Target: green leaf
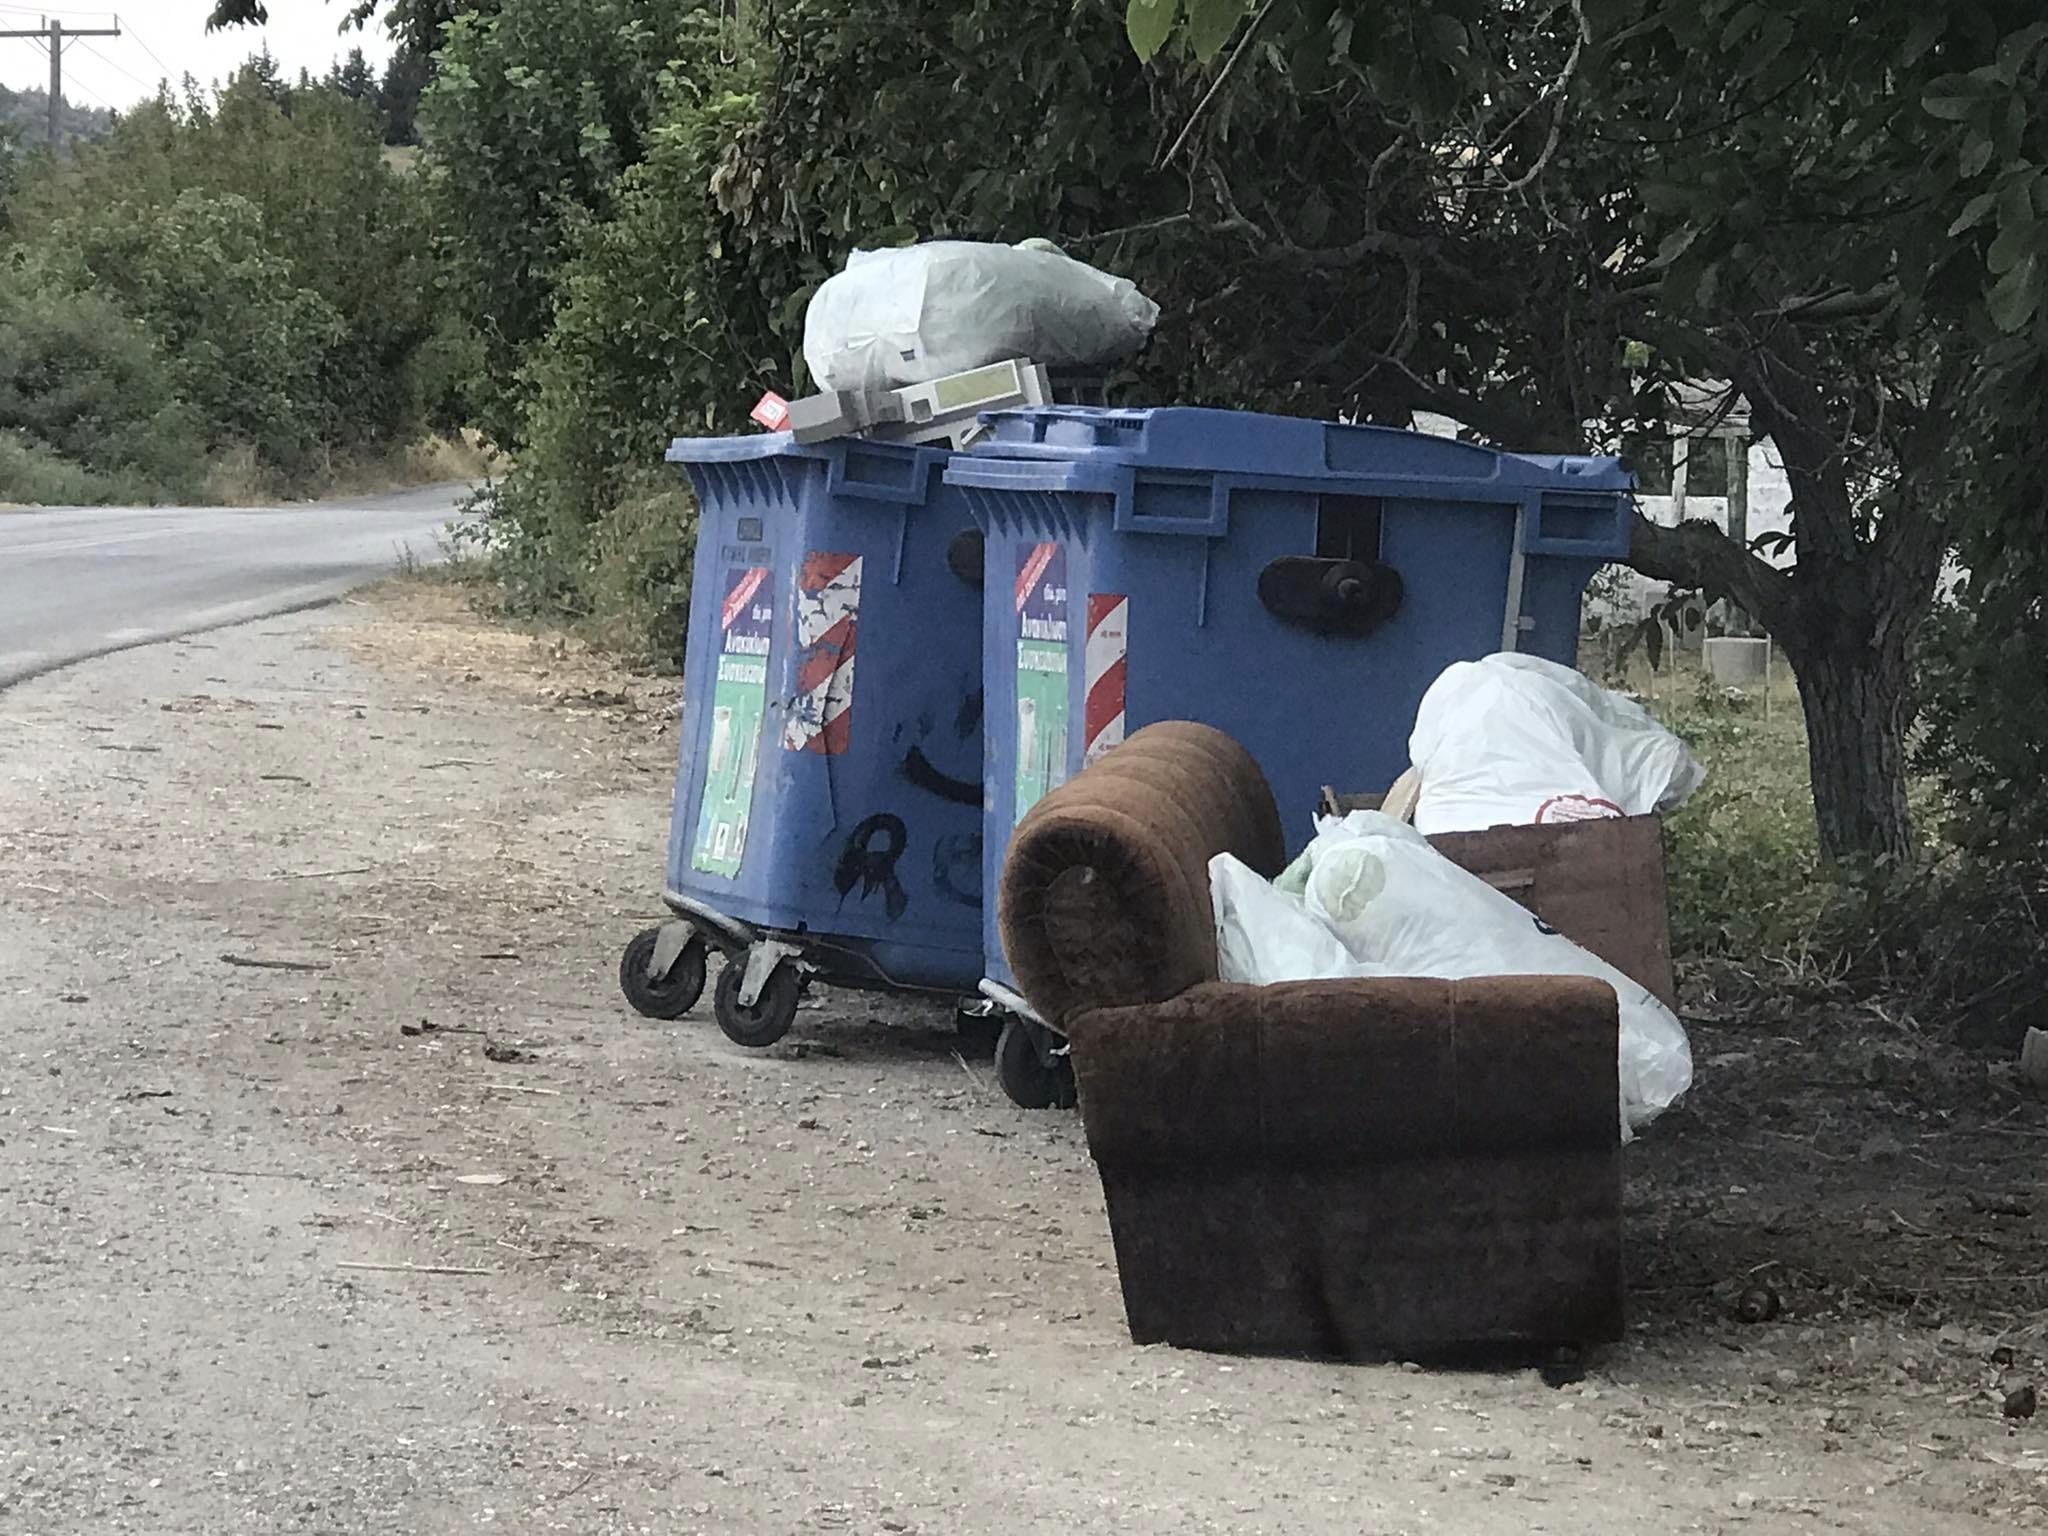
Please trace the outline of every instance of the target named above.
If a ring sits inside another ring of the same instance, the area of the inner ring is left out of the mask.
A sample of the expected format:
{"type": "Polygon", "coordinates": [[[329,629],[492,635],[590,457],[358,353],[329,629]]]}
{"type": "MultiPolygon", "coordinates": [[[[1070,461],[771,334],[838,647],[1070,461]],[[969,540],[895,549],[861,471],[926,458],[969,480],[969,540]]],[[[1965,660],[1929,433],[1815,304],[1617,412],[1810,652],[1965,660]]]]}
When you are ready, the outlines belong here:
{"type": "Polygon", "coordinates": [[[1659,270],[1669,266],[1681,257],[1697,240],[1701,231],[1696,225],[1675,230],[1663,240],[1656,255],[1648,264],[1650,270],[1659,270]]]}
{"type": "Polygon", "coordinates": [[[1970,199],[1946,233],[1953,238],[1980,224],[1998,202],[1998,192],[1992,191],[1979,194],[1970,199]]]}
{"type": "Polygon", "coordinates": [[[1999,190],[1999,222],[2001,229],[2032,223],[2033,217],[2032,177],[2024,172],[2003,177],[1999,190]]]}
{"type": "Polygon", "coordinates": [[[1246,12],[1244,0],[1185,0],[1188,39],[1191,50],[1199,61],[1206,63],[1217,56],[1235,31],[1246,12]]]}
{"type": "Polygon", "coordinates": [[[1903,50],[1903,60],[1908,64],[1916,64],[1942,35],[1946,25],[1945,11],[1940,8],[1929,7],[1921,11],[1910,26],[1903,50]]]}
{"type": "Polygon", "coordinates": [[[1979,175],[1989,163],[1995,151],[1995,144],[1990,138],[1979,135],[1971,138],[1961,153],[1958,162],[1960,174],[1967,179],[1979,175]]]}
{"type": "Polygon", "coordinates": [[[2040,298],[2038,282],[2039,257],[2030,253],[2009,268],[1987,296],[1987,308],[1994,323],[2003,333],[2012,334],[2022,329],[2033,316],[2040,298]]]}
{"type": "Polygon", "coordinates": [[[1970,76],[1952,74],[1938,77],[1927,85],[1922,97],[1922,108],[1930,115],[1946,121],[1961,121],[1967,119],[1990,96],[1985,83],[1970,76]]]}
{"type": "Polygon", "coordinates": [[[1723,32],[1720,46],[1725,52],[1734,49],[1762,20],[1765,14],[1763,6],[1752,0],[1736,9],[1723,32]]]}
{"type": "Polygon", "coordinates": [[[2008,272],[2025,260],[2031,260],[2042,244],[2042,224],[2029,216],[2024,222],[2003,223],[1986,256],[1986,263],[1990,273],[1999,274],[2008,272]]]}
{"type": "Polygon", "coordinates": [[[2036,22],[2009,35],[2000,42],[1996,55],[1996,70],[2006,81],[2015,81],[2044,40],[2048,40],[2048,22],[2036,22]]]}
{"type": "Polygon", "coordinates": [[[1180,0],[1129,0],[1126,16],[1126,31],[1133,49],[1141,61],[1148,61],[1154,57],[1170,35],[1180,10],[1180,0]]]}

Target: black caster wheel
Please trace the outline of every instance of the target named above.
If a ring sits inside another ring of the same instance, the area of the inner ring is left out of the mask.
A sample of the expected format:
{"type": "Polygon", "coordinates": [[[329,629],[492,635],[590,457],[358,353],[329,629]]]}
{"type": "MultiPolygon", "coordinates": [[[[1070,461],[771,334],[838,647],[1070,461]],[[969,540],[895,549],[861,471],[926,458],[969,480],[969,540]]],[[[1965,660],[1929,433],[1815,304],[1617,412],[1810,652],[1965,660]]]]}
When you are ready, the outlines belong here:
{"type": "Polygon", "coordinates": [[[693,935],[672,963],[666,976],[658,979],[648,974],[658,945],[660,929],[651,927],[637,934],[626,947],[620,961],[619,980],[624,997],[635,1011],[652,1019],[669,1020],[680,1018],[696,1005],[703,994],[707,973],[707,947],[701,935],[693,935]]]}
{"type": "Polygon", "coordinates": [[[1071,1061],[1063,1055],[1048,1059],[1040,1050],[1036,1027],[1013,1015],[1006,1019],[997,1042],[995,1059],[997,1079],[1012,1102],[1024,1109],[1072,1108],[1077,1101],[1071,1061]]]}
{"type": "Polygon", "coordinates": [[[755,1049],[776,1043],[789,1029],[794,1019],[802,989],[801,978],[792,966],[782,963],[768,976],[753,1006],[742,1006],[738,994],[745,971],[745,956],[736,956],[726,965],[719,976],[714,995],[714,1012],[722,1031],[735,1043],[755,1049]]]}

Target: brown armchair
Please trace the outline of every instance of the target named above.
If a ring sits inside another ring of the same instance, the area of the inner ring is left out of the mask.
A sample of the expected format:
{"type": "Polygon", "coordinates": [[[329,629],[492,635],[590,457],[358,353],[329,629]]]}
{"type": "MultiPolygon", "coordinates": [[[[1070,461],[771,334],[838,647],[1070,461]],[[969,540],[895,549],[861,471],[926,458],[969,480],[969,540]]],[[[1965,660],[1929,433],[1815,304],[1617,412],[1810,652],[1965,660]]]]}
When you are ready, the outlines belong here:
{"type": "Polygon", "coordinates": [[[1363,1358],[1509,1343],[1591,1343],[1619,1338],[1622,1322],[1616,996],[1605,984],[1573,978],[1321,980],[1261,988],[1218,983],[1208,860],[1226,849],[1269,876],[1280,864],[1279,820],[1263,776],[1238,744],[1208,728],[1177,723],[1146,728],[1037,805],[1017,830],[998,895],[1006,951],[1026,999],[1069,1039],[1088,1144],[1102,1177],[1131,1333],[1136,1340],[1202,1348],[1363,1358]]]}

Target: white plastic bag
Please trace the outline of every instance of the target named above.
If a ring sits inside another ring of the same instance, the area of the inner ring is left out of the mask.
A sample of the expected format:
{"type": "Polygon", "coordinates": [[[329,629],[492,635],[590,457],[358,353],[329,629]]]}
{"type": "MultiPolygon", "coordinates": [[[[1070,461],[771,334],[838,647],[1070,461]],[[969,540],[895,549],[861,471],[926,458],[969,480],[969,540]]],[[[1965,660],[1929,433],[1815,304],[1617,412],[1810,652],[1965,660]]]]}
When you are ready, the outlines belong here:
{"type": "Polygon", "coordinates": [[[1675,809],[1695,791],[1705,775],[1682,741],[1623,696],[1603,689],[1576,671],[1535,656],[1505,653],[1451,665],[1433,683],[1422,700],[1410,739],[1410,755],[1421,781],[1413,824],[1425,834],[1642,814],[1675,809]]]}
{"type": "Polygon", "coordinates": [[[897,249],[853,252],[845,269],[819,287],[806,312],[804,355],[817,389],[865,392],[917,383],[1015,358],[1026,358],[1049,367],[1101,365],[1134,354],[1151,335],[1160,310],[1130,282],[1071,259],[1041,240],[1018,246],[944,240],[897,249]]]}
{"type": "Polygon", "coordinates": [[[1690,1045],[1678,1018],[1646,988],[1543,924],[1523,907],[1437,852],[1415,828],[1378,813],[1363,811],[1321,821],[1314,844],[1304,906],[1341,940],[1350,960],[1382,974],[1460,979],[1509,975],[1582,975],[1609,982],[1619,1002],[1619,1072],[1623,1138],[1647,1124],[1685,1092],[1691,1081],[1690,1045]]]}
{"type": "Polygon", "coordinates": [[[1288,981],[1386,974],[1385,968],[1356,961],[1329,926],[1307,910],[1302,898],[1278,889],[1233,855],[1219,852],[1208,866],[1217,935],[1218,976],[1221,981],[1265,985],[1288,981]]]}

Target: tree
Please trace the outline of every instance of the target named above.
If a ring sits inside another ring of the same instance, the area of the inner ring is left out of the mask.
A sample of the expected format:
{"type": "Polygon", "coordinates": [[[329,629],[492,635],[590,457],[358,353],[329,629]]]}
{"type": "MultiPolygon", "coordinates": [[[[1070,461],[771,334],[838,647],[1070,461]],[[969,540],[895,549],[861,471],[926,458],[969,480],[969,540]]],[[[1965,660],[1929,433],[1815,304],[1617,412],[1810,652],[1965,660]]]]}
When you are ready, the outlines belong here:
{"type": "MultiPolygon", "coordinates": [[[[338,0],[346,6],[343,25],[361,28],[377,17],[401,43],[424,56],[431,55],[439,45],[444,28],[459,14],[496,10],[494,0],[387,0],[338,0]]],[[[205,24],[208,31],[246,25],[261,25],[269,20],[268,0],[216,0],[205,24]]]]}
{"type": "MultiPolygon", "coordinates": [[[[664,78],[692,20],[705,12],[704,0],[591,0],[567,9],[548,0],[510,0],[494,12],[460,14],[450,24],[422,110],[444,233],[459,256],[500,390],[487,405],[487,428],[506,441],[518,432],[512,387],[525,350],[547,331],[559,268],[578,230],[610,216],[618,178],[641,160],[664,78]]],[[[716,58],[709,35],[699,57],[716,58]]]]}
{"type": "MultiPolygon", "coordinates": [[[[1413,178],[1430,191],[1349,245],[1323,248],[1261,217],[1254,261],[1313,262],[1338,280],[1402,270],[1422,328],[1477,343],[1412,357],[1364,338],[1348,347],[1362,376],[1514,442],[1544,444],[1633,424],[1680,379],[1724,378],[1751,402],[1756,427],[1776,440],[1791,483],[1798,566],[1784,572],[1703,524],[1667,531],[1639,521],[1631,563],[1644,572],[1735,601],[1776,637],[1800,681],[1822,846],[1831,857],[1902,858],[1915,848],[1905,798],[1904,737],[1913,713],[1909,663],[1953,529],[1983,488],[1966,445],[1986,401],[1980,356],[2003,337],[2037,337],[2039,292],[2048,275],[2048,149],[2037,116],[2048,31],[2019,0],[1945,7],[1824,0],[1774,8],[1737,0],[1672,7],[1636,0],[1510,5],[1444,0],[1398,11],[1378,6],[1188,0],[1131,0],[1126,27],[1139,53],[1154,54],[1176,35],[1198,57],[1222,57],[1217,101],[1308,89],[1322,75],[1364,81],[1379,104],[1356,138],[1389,187],[1413,178]],[[1651,360],[1641,379],[1620,367],[1629,340],[1651,360]],[[1531,390],[1563,367],[1569,388],[1531,390]]],[[[1216,105],[1185,139],[1197,181],[1228,123],[1216,105]]]]}
{"type": "Polygon", "coordinates": [[[149,337],[180,398],[197,409],[199,430],[210,445],[253,444],[264,464],[292,472],[308,469],[328,451],[405,440],[418,431],[431,401],[446,401],[448,364],[461,353],[460,337],[444,321],[423,187],[385,165],[379,134],[364,107],[321,85],[297,95],[289,117],[272,97],[260,68],[244,71],[215,96],[148,102],[126,115],[107,138],[35,177],[16,202],[7,260],[35,273],[55,306],[68,290],[90,290],[120,307],[149,337]]]}
{"type": "Polygon", "coordinates": [[[378,92],[378,81],[360,47],[352,47],[344,60],[331,67],[326,83],[328,87],[350,100],[374,106],[378,92]]]}
{"type": "Polygon", "coordinates": [[[0,115],[0,237],[4,237],[7,228],[9,204],[16,173],[16,159],[20,152],[20,133],[18,127],[0,115]]]}
{"type": "Polygon", "coordinates": [[[389,61],[376,93],[375,104],[384,125],[384,137],[387,145],[413,146],[419,143],[417,116],[421,96],[432,75],[431,55],[421,52],[408,43],[401,43],[389,61]]]}

